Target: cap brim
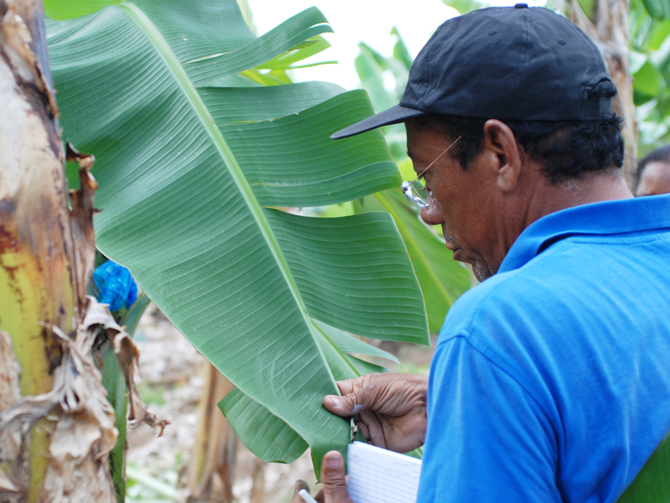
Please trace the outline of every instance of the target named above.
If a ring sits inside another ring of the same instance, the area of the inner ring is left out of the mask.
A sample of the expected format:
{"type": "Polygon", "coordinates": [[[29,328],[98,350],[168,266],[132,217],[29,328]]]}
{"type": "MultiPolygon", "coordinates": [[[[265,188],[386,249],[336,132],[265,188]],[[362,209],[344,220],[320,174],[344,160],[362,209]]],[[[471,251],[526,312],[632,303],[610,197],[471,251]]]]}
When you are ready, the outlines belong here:
{"type": "Polygon", "coordinates": [[[352,136],[383,126],[400,123],[411,117],[422,115],[426,112],[397,105],[393,107],[365,119],[359,122],[337,132],[330,136],[335,140],[352,136]]]}

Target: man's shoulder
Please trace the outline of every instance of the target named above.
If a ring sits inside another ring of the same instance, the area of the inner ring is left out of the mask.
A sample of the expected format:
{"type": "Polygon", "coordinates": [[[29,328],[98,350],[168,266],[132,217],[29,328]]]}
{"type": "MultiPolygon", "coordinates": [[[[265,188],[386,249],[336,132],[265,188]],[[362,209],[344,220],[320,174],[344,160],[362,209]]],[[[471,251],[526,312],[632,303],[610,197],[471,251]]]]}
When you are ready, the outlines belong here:
{"type": "Polygon", "coordinates": [[[521,268],[498,274],[486,280],[460,297],[450,309],[440,334],[442,339],[459,335],[467,337],[476,332],[479,324],[485,319],[490,323],[491,318],[498,316],[509,320],[525,311],[532,310],[534,305],[545,305],[553,303],[560,298],[563,282],[569,282],[560,263],[548,255],[537,257],[521,268]]]}
{"type": "Polygon", "coordinates": [[[467,337],[479,334],[480,338],[486,333],[497,339],[505,333],[518,338],[525,333],[541,330],[546,336],[555,330],[569,328],[578,332],[581,328],[598,331],[598,326],[593,322],[616,312],[624,304],[632,308],[641,303],[645,303],[670,294],[670,273],[658,270],[653,264],[660,257],[666,258],[670,252],[670,241],[666,232],[663,244],[653,244],[655,236],[646,234],[611,237],[578,235],[565,238],[557,242],[519,268],[497,274],[466,293],[452,306],[441,332],[441,340],[459,335],[467,337]],[[637,289],[640,295],[630,294],[637,289]]]}
{"type": "Polygon", "coordinates": [[[466,292],[453,304],[448,313],[440,333],[440,340],[457,336],[468,336],[482,309],[487,309],[487,305],[494,305],[505,292],[514,288],[514,279],[518,274],[518,270],[498,274],[488,279],[466,292]]]}

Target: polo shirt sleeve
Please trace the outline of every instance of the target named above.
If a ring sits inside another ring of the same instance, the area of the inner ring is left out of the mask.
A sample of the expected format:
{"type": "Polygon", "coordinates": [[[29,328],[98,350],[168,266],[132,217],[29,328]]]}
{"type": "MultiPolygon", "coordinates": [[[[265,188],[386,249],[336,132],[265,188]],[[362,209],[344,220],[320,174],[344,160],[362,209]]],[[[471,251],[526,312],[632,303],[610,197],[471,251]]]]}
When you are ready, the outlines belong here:
{"type": "Polygon", "coordinates": [[[517,381],[469,343],[467,337],[457,336],[439,343],[435,353],[429,381],[428,404],[428,423],[418,501],[422,503],[435,502],[561,502],[556,483],[557,449],[554,430],[536,401],[517,381]]]}

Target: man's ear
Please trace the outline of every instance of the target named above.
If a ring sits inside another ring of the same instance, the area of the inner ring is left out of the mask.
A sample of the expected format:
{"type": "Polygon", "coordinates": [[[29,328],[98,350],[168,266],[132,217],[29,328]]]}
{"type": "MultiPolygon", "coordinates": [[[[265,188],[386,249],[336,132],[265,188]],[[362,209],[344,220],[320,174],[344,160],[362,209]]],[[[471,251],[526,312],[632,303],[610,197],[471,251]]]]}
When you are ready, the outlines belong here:
{"type": "Polygon", "coordinates": [[[492,158],[494,155],[497,160],[493,167],[497,170],[496,177],[497,186],[504,192],[510,192],[516,189],[520,179],[523,160],[519,147],[513,132],[506,124],[496,119],[489,119],[484,126],[484,148],[492,158]]]}

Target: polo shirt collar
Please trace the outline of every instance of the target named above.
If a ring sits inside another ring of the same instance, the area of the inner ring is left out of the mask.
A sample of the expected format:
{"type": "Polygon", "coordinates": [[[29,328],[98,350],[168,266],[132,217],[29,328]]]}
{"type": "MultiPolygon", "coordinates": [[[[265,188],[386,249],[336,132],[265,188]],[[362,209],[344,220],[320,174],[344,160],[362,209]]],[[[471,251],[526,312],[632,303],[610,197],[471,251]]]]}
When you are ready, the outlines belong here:
{"type": "Polygon", "coordinates": [[[544,216],[525,229],[512,246],[499,268],[499,273],[510,271],[521,267],[545,249],[545,243],[557,241],[573,235],[611,235],[662,229],[670,229],[670,195],[659,195],[595,203],[573,207],[544,216]]]}

